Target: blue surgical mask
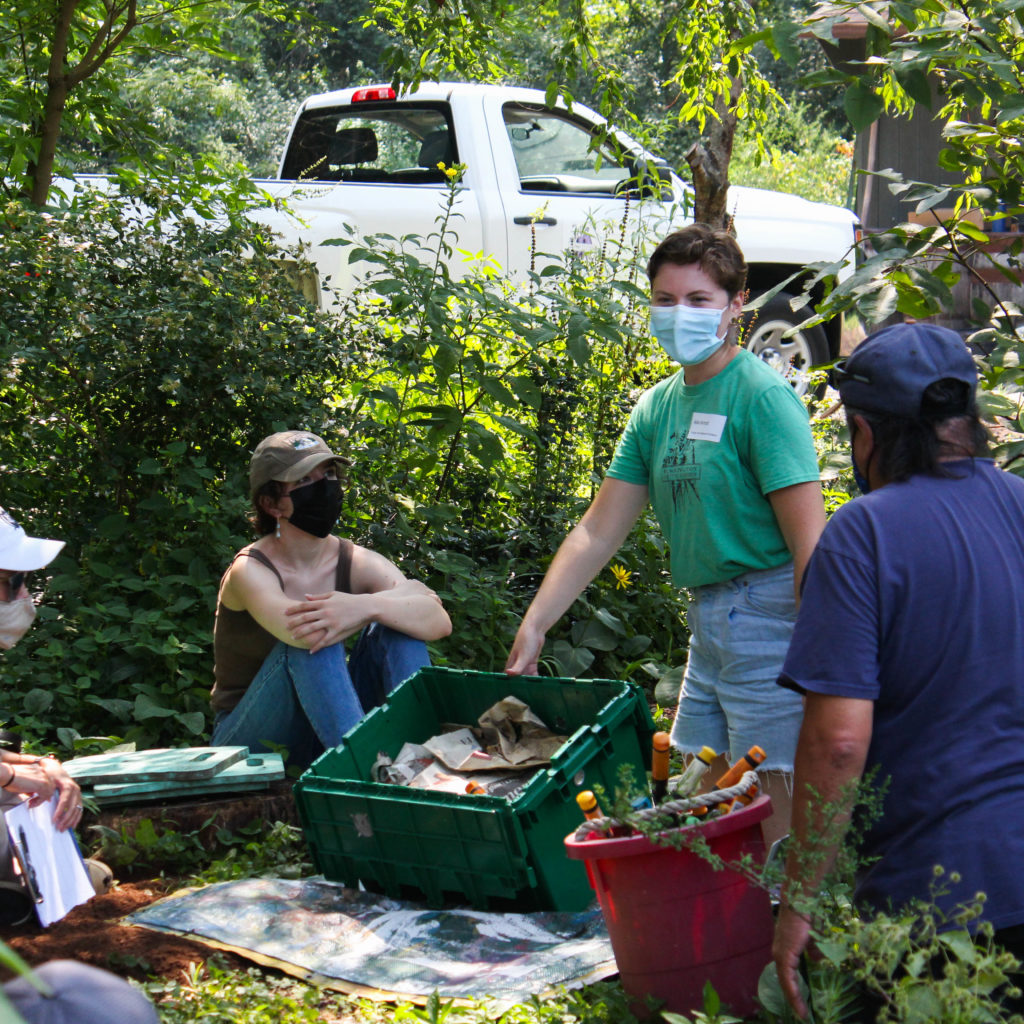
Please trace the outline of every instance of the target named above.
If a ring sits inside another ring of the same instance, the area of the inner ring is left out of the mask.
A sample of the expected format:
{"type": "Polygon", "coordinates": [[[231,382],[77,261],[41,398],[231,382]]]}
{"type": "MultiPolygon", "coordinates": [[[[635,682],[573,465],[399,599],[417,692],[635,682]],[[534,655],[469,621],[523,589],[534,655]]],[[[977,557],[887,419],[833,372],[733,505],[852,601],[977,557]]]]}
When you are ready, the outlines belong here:
{"type": "Polygon", "coordinates": [[[723,343],[724,339],[717,334],[725,309],[700,308],[679,304],[674,307],[651,305],[651,331],[669,357],[684,366],[696,365],[710,357],[723,343]]]}

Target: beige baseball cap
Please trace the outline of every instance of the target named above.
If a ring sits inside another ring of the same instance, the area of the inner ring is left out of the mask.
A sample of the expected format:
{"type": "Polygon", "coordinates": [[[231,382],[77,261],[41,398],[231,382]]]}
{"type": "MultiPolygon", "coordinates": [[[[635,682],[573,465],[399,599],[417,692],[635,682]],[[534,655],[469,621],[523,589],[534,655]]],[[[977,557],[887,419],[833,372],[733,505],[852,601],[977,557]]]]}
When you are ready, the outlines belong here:
{"type": "Polygon", "coordinates": [[[307,431],[294,430],[275,433],[262,440],[251,456],[249,472],[250,490],[253,495],[266,483],[273,480],[289,483],[299,480],[315,468],[325,462],[333,462],[341,466],[351,465],[350,460],[334,453],[320,437],[307,431]]]}

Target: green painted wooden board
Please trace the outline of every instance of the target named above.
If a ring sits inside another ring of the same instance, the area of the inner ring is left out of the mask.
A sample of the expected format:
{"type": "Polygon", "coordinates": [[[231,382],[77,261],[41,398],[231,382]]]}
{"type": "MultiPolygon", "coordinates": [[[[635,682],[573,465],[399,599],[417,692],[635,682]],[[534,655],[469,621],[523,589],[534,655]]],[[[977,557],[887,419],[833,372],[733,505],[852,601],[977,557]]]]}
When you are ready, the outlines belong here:
{"type": "Polygon", "coordinates": [[[111,752],[77,758],[64,762],[64,768],[82,786],[152,782],[191,781],[210,779],[248,756],[248,748],[243,746],[230,747],[200,747],[123,752],[111,752]]]}
{"type": "Polygon", "coordinates": [[[272,782],[286,778],[281,754],[262,754],[252,755],[229,766],[211,778],[198,780],[137,781],[115,784],[102,784],[94,786],[92,794],[99,804],[106,804],[131,800],[184,797],[202,794],[265,789],[272,782]]]}

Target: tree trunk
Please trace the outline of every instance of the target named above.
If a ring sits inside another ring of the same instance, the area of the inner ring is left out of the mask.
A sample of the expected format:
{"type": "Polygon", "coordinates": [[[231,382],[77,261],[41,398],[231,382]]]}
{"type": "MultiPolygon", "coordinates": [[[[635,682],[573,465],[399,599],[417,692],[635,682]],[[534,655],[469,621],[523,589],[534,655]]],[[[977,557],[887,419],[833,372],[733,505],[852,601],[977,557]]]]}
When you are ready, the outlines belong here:
{"type": "Polygon", "coordinates": [[[694,219],[698,222],[707,224],[716,229],[732,230],[732,217],[728,210],[728,174],[737,123],[731,104],[729,109],[719,109],[720,119],[711,122],[706,146],[700,141],[695,142],[684,156],[691,169],[695,195],[694,219]]]}
{"type": "Polygon", "coordinates": [[[60,134],[62,118],[68,95],[69,83],[66,66],[71,25],[79,0],[61,0],[57,10],[52,40],[47,80],[47,91],[44,109],[38,132],[39,148],[37,159],[29,169],[30,200],[36,205],[43,205],[47,198],[52,178],[57,144],[60,134]]]}
{"type": "Polygon", "coordinates": [[[60,0],[54,27],[47,79],[47,90],[43,114],[38,126],[39,150],[37,160],[29,167],[26,191],[35,205],[43,205],[48,197],[65,106],[70,92],[102,67],[137,23],[137,0],[120,0],[105,5],[105,19],[96,29],[83,56],[73,68],[68,63],[72,21],[81,0],[60,0]],[[120,28],[116,28],[119,17],[122,21],[120,28]]]}
{"type": "Polygon", "coordinates": [[[39,158],[29,170],[31,187],[30,199],[33,204],[39,206],[45,204],[52,181],[57,143],[60,136],[62,119],[67,99],[68,91],[66,80],[62,76],[56,82],[50,81],[48,87],[43,118],[39,133],[39,158]]]}

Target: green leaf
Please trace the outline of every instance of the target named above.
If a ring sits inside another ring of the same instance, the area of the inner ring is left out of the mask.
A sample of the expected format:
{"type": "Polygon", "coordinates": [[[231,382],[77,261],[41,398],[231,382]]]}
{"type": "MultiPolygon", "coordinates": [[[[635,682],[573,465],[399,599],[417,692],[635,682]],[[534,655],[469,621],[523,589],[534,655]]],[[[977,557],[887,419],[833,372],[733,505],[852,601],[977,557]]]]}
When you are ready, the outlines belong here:
{"type": "Polygon", "coordinates": [[[578,366],[586,366],[590,359],[591,351],[589,340],[587,336],[583,334],[571,335],[567,338],[567,348],[571,357],[578,366]]]}
{"type": "Polygon", "coordinates": [[[774,23],[771,27],[771,37],[779,57],[789,65],[796,66],[802,53],[799,43],[800,37],[804,30],[803,26],[787,20],[774,23]]]}
{"type": "Polygon", "coordinates": [[[620,636],[624,635],[626,631],[626,627],[623,621],[609,610],[605,608],[600,608],[594,611],[594,617],[608,629],[620,636]]]}
{"type": "Polygon", "coordinates": [[[135,699],[133,715],[136,721],[143,721],[154,718],[176,717],[179,713],[176,709],[163,706],[159,704],[150,696],[146,694],[138,694],[135,699]]]}
{"type": "Polygon", "coordinates": [[[96,525],[96,534],[107,539],[115,540],[123,536],[129,525],[127,518],[121,513],[116,513],[107,516],[100,520],[96,525]]]}
{"type": "Polygon", "coordinates": [[[941,998],[935,990],[934,982],[929,980],[910,984],[904,987],[904,996],[908,1013],[908,1019],[922,1022],[943,1020],[945,1007],[941,998]]]}
{"type": "Polygon", "coordinates": [[[924,70],[914,67],[906,68],[897,66],[896,77],[900,85],[915,102],[928,109],[932,107],[932,93],[929,79],[924,70]]]}
{"type": "Polygon", "coordinates": [[[703,1005],[705,1013],[711,1017],[717,1017],[721,1009],[721,1000],[710,981],[705,981],[703,989],[703,1005]]]}
{"type": "Polygon", "coordinates": [[[937,939],[958,959],[964,963],[975,963],[979,955],[979,951],[972,938],[967,931],[955,930],[940,933],[937,939]]]}
{"type": "Polygon", "coordinates": [[[502,415],[494,416],[495,421],[515,433],[532,441],[537,442],[537,436],[535,431],[527,425],[516,419],[502,415]]]}
{"type": "Polygon", "coordinates": [[[869,127],[881,114],[884,108],[884,104],[882,100],[871,87],[859,81],[856,81],[847,88],[844,98],[844,109],[855,130],[861,131],[869,127]]]}
{"type": "Polygon", "coordinates": [[[812,72],[801,79],[807,88],[818,88],[843,85],[849,84],[852,80],[852,76],[836,68],[829,67],[812,72]]]}
{"type": "Polygon", "coordinates": [[[102,698],[91,695],[88,700],[100,707],[119,721],[128,721],[134,705],[132,701],[120,698],[102,698]]]}
{"type": "Polygon", "coordinates": [[[503,405],[510,407],[517,405],[516,398],[506,385],[501,381],[491,377],[486,377],[480,381],[483,390],[492,398],[503,405]]]}
{"type": "Polygon", "coordinates": [[[877,12],[870,4],[864,3],[858,3],[856,7],[857,12],[866,19],[869,24],[878,29],[886,35],[891,35],[893,31],[893,27],[885,17],[877,12]]]}
{"type": "Polygon", "coordinates": [[[837,968],[843,965],[849,955],[849,950],[848,945],[841,941],[835,941],[823,938],[818,938],[815,942],[815,948],[823,957],[837,968]]]}
{"type": "Polygon", "coordinates": [[[1019,96],[1015,97],[1004,97],[1001,103],[999,111],[996,118],[996,123],[1002,125],[1007,122],[1024,116],[1024,96],[1019,96]]]}
{"type": "Polygon", "coordinates": [[[620,642],[619,649],[624,658],[632,660],[649,650],[653,642],[651,637],[644,635],[635,635],[620,642]]]}
{"type": "Polygon", "coordinates": [[[557,640],[551,646],[550,656],[554,663],[558,675],[570,678],[579,678],[593,664],[594,658],[593,652],[586,648],[574,647],[564,640],[557,640]]]}
{"type": "Polygon", "coordinates": [[[593,618],[574,623],[570,633],[574,647],[585,647],[593,650],[608,651],[615,650],[619,642],[617,634],[602,623],[593,618]]]}
{"type": "Polygon", "coordinates": [[[180,721],[185,730],[193,735],[200,735],[207,729],[207,720],[205,715],[200,712],[189,712],[180,716],[180,721]]]}
{"type": "Polygon", "coordinates": [[[962,219],[957,222],[956,229],[958,233],[962,234],[974,241],[986,244],[989,240],[989,235],[966,220],[962,219]]]}
{"type": "Polygon", "coordinates": [[[769,962],[763,969],[758,980],[757,991],[757,1000],[773,1018],[784,1018],[788,1010],[788,1004],[779,983],[775,962],[769,962]]]}
{"type": "Polygon", "coordinates": [[[67,749],[74,749],[75,744],[81,737],[77,730],[67,727],[57,727],[56,733],[58,740],[63,747],[67,749]]]}
{"type": "Polygon", "coordinates": [[[54,695],[51,691],[36,687],[28,691],[23,698],[23,709],[29,715],[40,716],[50,710],[54,702],[54,695]]]}
{"type": "MultiPolygon", "coordinates": [[[[914,211],[919,214],[926,212],[941,204],[947,199],[952,189],[946,188],[939,188],[929,191],[931,192],[919,201],[914,211]]],[[[909,200],[915,198],[911,195],[907,195],[903,197],[909,200]]]]}
{"type": "Polygon", "coordinates": [[[511,377],[507,382],[510,389],[523,404],[531,408],[536,409],[540,407],[542,399],[542,392],[531,379],[523,377],[511,377]]]}

